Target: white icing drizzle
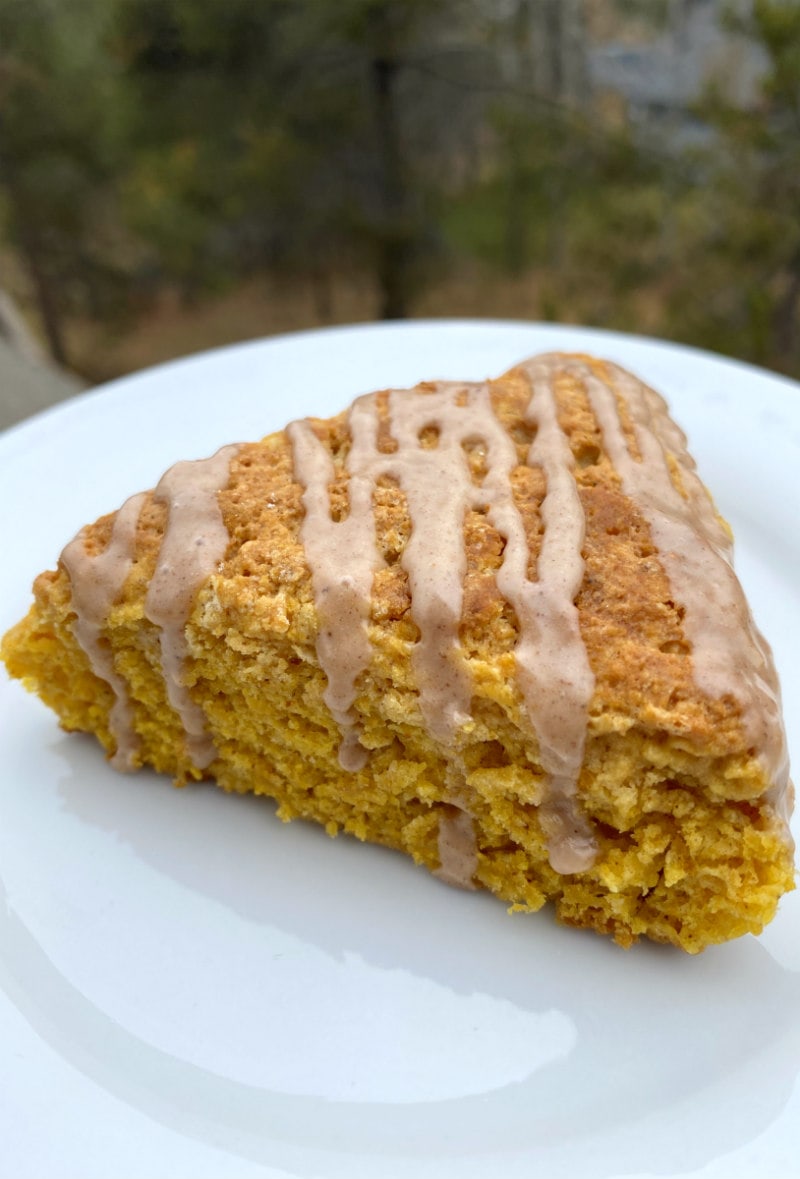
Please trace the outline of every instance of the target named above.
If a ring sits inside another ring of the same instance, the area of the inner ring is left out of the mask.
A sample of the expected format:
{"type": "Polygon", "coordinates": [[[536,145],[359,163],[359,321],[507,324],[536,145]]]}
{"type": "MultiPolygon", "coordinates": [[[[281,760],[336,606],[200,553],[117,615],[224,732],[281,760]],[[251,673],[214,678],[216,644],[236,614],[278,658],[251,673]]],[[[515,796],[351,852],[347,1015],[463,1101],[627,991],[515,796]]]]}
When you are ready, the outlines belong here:
{"type": "Polygon", "coordinates": [[[349,414],[353,445],[346,462],[351,479],[350,515],[342,522],[331,520],[328,489],[335,475],[332,461],[307,422],[290,426],[297,480],[304,486],[305,519],[302,530],[320,621],[318,654],[329,683],[325,699],[343,731],[341,762],[353,761],[355,680],[370,662],[367,625],[372,575],[381,562],[375,544],[371,489],[381,474],[395,478],[405,494],[413,528],[401,560],[409,580],[413,615],[421,634],[412,654],[424,723],[435,739],[451,747],[459,727],[469,720],[471,682],[458,639],[466,564],[463,520],[469,508],[483,508],[507,543],[497,585],[517,612],[522,630],[516,652],[522,694],[539,744],[549,789],[540,813],[553,866],[560,872],[578,872],[591,866],[597,850],[576,798],[593,679],[580,634],[574,600],[582,578],[583,515],[572,471],[572,454],[557,421],[554,399],[542,367],[530,371],[536,383],[529,414],[540,430],[527,461],[543,466],[549,486],[542,513],[545,529],[537,583],[527,579],[528,549],[523,523],[513,498],[509,475],[518,462],[516,447],[494,413],[486,384],[439,383],[431,392],[396,390],[389,394],[389,427],[398,447],[391,455],[378,452],[375,398],[360,398],[349,414]],[[463,447],[478,439],[486,445],[488,471],[480,487],[473,485],[463,447]],[[423,447],[420,439],[428,429],[436,433],[436,446],[423,447]]]}
{"type": "Polygon", "coordinates": [[[384,471],[397,479],[406,496],[412,528],[401,562],[409,580],[413,615],[421,634],[411,656],[419,689],[420,708],[429,732],[437,740],[450,745],[458,728],[470,719],[471,681],[459,649],[458,630],[461,621],[466,561],[464,538],[464,516],[478,498],[470,477],[463,447],[473,436],[482,436],[486,415],[483,386],[440,382],[434,392],[392,391],[389,400],[390,429],[399,446],[394,454],[385,457],[384,471]],[[419,437],[430,427],[439,433],[436,447],[423,448],[419,437]]]}
{"type": "Polygon", "coordinates": [[[487,473],[475,496],[476,504],[488,507],[488,519],[506,541],[502,564],[496,578],[499,590],[514,609],[521,629],[515,651],[518,678],[529,720],[538,739],[540,763],[547,777],[547,793],[539,812],[553,868],[563,874],[588,870],[596,857],[596,842],[576,798],[594,681],[581,635],[575,599],[583,578],[584,564],[581,554],[586,524],[574,477],[572,452],[558,422],[548,365],[532,362],[524,367],[533,391],[525,418],[538,429],[525,461],[544,470],[547,490],[541,509],[544,529],[535,582],[528,578],[529,549],[524,524],[513,497],[511,475],[519,460],[515,445],[493,411],[488,386],[478,387],[473,395],[484,416],[478,431],[487,448],[487,473]]]}
{"type": "Polygon", "coordinates": [[[113,523],[109,542],[104,550],[94,555],[88,554],[85,547],[86,528],[82,530],[64,549],[60,559],[70,579],[71,605],[76,616],[72,628],[77,641],[88,658],[92,672],[111,687],[115,698],[109,717],[109,730],[117,746],[110,760],[117,770],[133,769],[141,742],[133,726],[133,709],[126,683],[116,671],[111,648],[103,639],[102,632],[111,610],[120,597],[134,561],[137,523],[145,495],[139,494],[128,499],[119,510],[113,523]]]}
{"type": "MultiPolygon", "coordinates": [[[[342,730],[341,763],[355,769],[364,763],[352,715],[357,678],[370,664],[368,625],[372,579],[382,560],[376,546],[372,499],[378,477],[395,478],[406,497],[412,532],[401,559],[409,581],[413,616],[421,634],[412,652],[422,716],[428,731],[457,758],[456,733],[469,720],[471,681],[459,640],[466,562],[463,521],[468,510],[481,509],[506,543],[496,585],[516,612],[520,633],[514,656],[526,713],[537,738],[548,790],[539,812],[552,866],[563,875],[588,870],[597,855],[593,833],[579,805],[577,788],[584,752],[594,678],[580,630],[576,600],[584,575],[583,547],[585,524],[569,442],[559,423],[553,380],[559,371],[580,377],[624,491],[642,509],[684,619],[698,690],[715,699],[728,694],[738,701],[753,748],[762,752],[774,783],[776,808],[785,796],[788,772],[776,681],[767,647],[753,626],[743,594],[732,570],[730,541],[699,478],[680,429],[670,420],[663,400],[627,373],[609,365],[614,389],[578,358],[548,355],[525,362],[518,371],[530,380],[531,396],[526,417],[538,430],[525,461],[543,471],[547,489],[541,508],[543,532],[535,579],[528,578],[529,551],[524,525],[512,494],[511,475],[518,462],[516,446],[494,413],[487,385],[439,383],[429,391],[397,390],[389,392],[389,428],[397,447],[391,454],[377,451],[378,412],[375,397],[360,398],[350,411],[350,513],[345,521],[332,521],[328,489],[335,476],[333,463],[307,422],[288,428],[306,509],[303,533],[320,621],[319,658],[328,679],[327,701],[342,730]],[[477,441],[486,447],[486,473],[480,487],[472,482],[464,449],[477,441]],[[638,459],[629,451],[616,397],[625,402],[636,436],[638,459]],[[672,479],[669,462],[676,464],[685,498],[672,479]],[[431,447],[421,445],[426,432],[436,440],[431,447]]],[[[455,841],[463,848],[469,815],[444,820],[440,828],[442,872],[455,841]]]]}
{"type": "Polygon", "coordinates": [[[440,813],[437,840],[440,866],[432,873],[445,883],[468,890],[475,890],[473,878],[478,864],[478,851],[474,823],[469,813],[459,808],[453,813],[440,813]]]}
{"type": "Polygon", "coordinates": [[[369,471],[377,453],[377,417],[373,399],[362,398],[355,402],[349,415],[353,441],[348,456],[350,512],[346,518],[336,522],[331,517],[328,490],[335,477],[333,461],[307,421],[293,422],[286,430],[293,447],[295,477],[304,487],[305,515],[300,533],[311,572],[319,623],[317,653],[328,682],[323,698],[343,733],[338,755],[343,768],[356,772],[366,764],[367,752],[362,746],[352,713],[358,677],[370,662],[370,645],[367,630],[373,573],[383,562],[376,545],[372,507],[373,479],[369,471]]]}
{"type": "Polygon", "coordinates": [[[587,364],[571,361],[567,367],[582,381],[603,435],[605,448],[621,480],[623,491],[638,505],[648,524],[675,601],[684,608],[683,629],[692,648],[693,678],[699,690],[712,700],[730,696],[738,703],[747,737],[761,758],[772,781],[776,804],[788,786],[788,759],[781,717],[779,689],[767,644],[754,625],[746,599],[731,564],[731,542],[695,472],[695,464],[686,451],[685,436],[670,420],[660,397],[623,370],[609,364],[612,383],[601,380],[587,364]],[[630,454],[620,419],[615,393],[626,402],[642,461],[630,454]],[[677,463],[688,499],[684,499],[672,479],[667,460],[667,451],[677,463]]]}
{"type": "Polygon", "coordinates": [[[575,600],[585,574],[582,550],[585,534],[585,518],[573,472],[574,463],[569,443],[558,422],[556,401],[551,385],[553,365],[542,359],[521,366],[531,383],[532,395],[526,419],[538,428],[527,458],[528,465],[544,470],[547,491],[541,506],[543,533],[535,582],[526,577],[528,550],[519,520],[510,531],[498,523],[499,530],[508,536],[503,565],[498,574],[498,587],[515,609],[520,625],[520,636],[515,652],[519,679],[527,710],[538,740],[541,765],[547,775],[547,792],[539,816],[547,839],[551,866],[562,875],[587,870],[596,858],[596,842],[576,798],[588,724],[588,708],[596,685],[582,637],[575,600]]]}
{"type": "Polygon", "coordinates": [[[206,460],[178,463],[165,473],[154,491],[154,501],[167,505],[168,518],[155,569],[145,600],[145,616],[160,628],[161,663],[169,701],[183,724],[187,751],[194,765],[201,770],[207,768],[216,757],[216,749],[207,731],[205,714],[193,701],[183,680],[185,663],[189,653],[185,629],[198,590],[209,574],[215,571],[224,558],[229,538],[217,500],[217,494],[229,482],[231,462],[240,449],[236,444],[224,447],[206,460]]]}
{"type": "MultiPolygon", "coordinates": [[[[518,616],[517,675],[527,717],[537,738],[547,789],[539,814],[553,868],[563,875],[588,870],[596,857],[596,844],[576,794],[594,685],[575,603],[584,575],[583,547],[585,523],[568,440],[560,425],[552,379],[561,371],[581,380],[624,492],[642,511],[683,619],[697,689],[714,700],[728,695],[738,703],[747,736],[773,781],[769,797],[779,814],[787,813],[791,788],[777,681],[768,646],[755,627],[732,565],[732,545],[686,449],[686,440],[659,396],[615,365],[606,366],[607,380],[578,357],[538,357],[519,366],[532,388],[525,419],[537,429],[525,462],[542,470],[547,488],[541,507],[543,531],[535,578],[528,577],[529,546],[510,480],[519,460],[515,444],[495,414],[488,385],[441,382],[427,390],[392,390],[388,396],[388,425],[397,447],[391,454],[378,450],[379,414],[376,396],[359,397],[349,412],[348,514],[338,522],[331,517],[330,488],[336,477],[334,462],[308,421],[287,427],[306,512],[301,529],[319,622],[317,652],[327,683],[324,699],[341,731],[340,762],[347,770],[360,771],[368,758],[353,714],[359,676],[369,667],[371,651],[368,628],[373,577],[384,563],[376,542],[373,500],[377,479],[394,478],[407,500],[412,533],[401,558],[408,580],[419,638],[412,652],[422,718],[430,734],[456,757],[458,730],[470,720],[471,680],[459,639],[466,569],[464,522],[469,510],[482,510],[505,543],[496,585],[518,616]],[[486,473],[479,486],[472,481],[464,448],[476,442],[486,447],[486,473]],[[623,402],[635,433],[637,456],[630,451],[620,415],[623,402]],[[670,461],[676,466],[683,495],[672,477],[670,461]]],[[[177,464],[164,475],[153,496],[167,507],[167,525],[145,602],[145,616],[158,626],[162,668],[169,700],[184,726],[187,752],[198,769],[206,769],[217,755],[202,711],[192,700],[183,678],[188,651],[185,629],[199,588],[224,558],[229,539],[217,500],[239,446],[227,446],[205,461],[177,464]]],[[[62,561],[70,580],[75,635],[93,670],[115,693],[108,726],[117,746],[111,762],[122,770],[134,766],[139,748],[130,696],[102,633],[135,559],[136,528],[144,496],[134,496],[117,513],[106,549],[89,557],[83,531],[63,550],[62,561]]],[[[441,814],[438,834],[439,878],[470,888],[478,860],[474,823],[466,809],[441,814]]]]}
{"type": "Polygon", "coordinates": [[[413,528],[402,562],[410,583],[414,612],[421,634],[413,655],[420,691],[420,708],[432,736],[449,744],[457,727],[469,718],[469,678],[459,661],[458,633],[466,565],[463,541],[463,518],[473,494],[461,443],[473,434],[477,419],[469,407],[456,405],[457,395],[470,392],[463,384],[442,384],[434,392],[392,391],[389,401],[390,422],[399,447],[389,455],[377,450],[378,410],[374,396],[359,398],[348,413],[352,444],[345,463],[350,477],[350,511],[343,521],[332,520],[328,489],[335,475],[332,460],[307,421],[292,423],[287,430],[293,449],[295,476],[304,488],[305,518],[300,532],[309,564],[320,626],[316,650],[328,682],[325,698],[343,733],[339,759],[346,768],[359,768],[363,763],[352,713],[358,675],[369,665],[370,649],[367,628],[373,574],[383,563],[376,544],[372,501],[376,480],[383,475],[396,479],[407,496],[413,528]],[[430,426],[440,431],[437,447],[428,450],[420,444],[420,434],[430,426]]]}

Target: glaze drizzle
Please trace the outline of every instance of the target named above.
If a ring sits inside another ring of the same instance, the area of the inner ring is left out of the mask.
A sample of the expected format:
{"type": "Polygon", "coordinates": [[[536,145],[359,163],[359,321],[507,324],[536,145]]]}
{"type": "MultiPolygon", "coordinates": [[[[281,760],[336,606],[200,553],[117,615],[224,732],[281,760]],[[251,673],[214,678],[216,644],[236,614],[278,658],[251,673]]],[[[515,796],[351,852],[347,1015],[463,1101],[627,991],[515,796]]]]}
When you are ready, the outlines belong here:
{"type": "Polygon", "coordinates": [[[82,529],[64,549],[60,559],[70,579],[71,603],[75,616],[72,626],[75,637],[88,659],[93,673],[111,687],[115,698],[109,716],[109,730],[117,746],[109,761],[118,770],[129,770],[135,768],[140,742],[133,725],[133,707],[125,680],[116,672],[111,648],[103,639],[102,632],[111,610],[120,598],[134,561],[137,523],[146,494],[142,493],[129,498],[119,510],[114,520],[108,544],[104,550],[94,555],[87,554],[85,543],[86,529],[82,529]]]}
{"type": "Polygon", "coordinates": [[[602,380],[589,365],[573,361],[567,367],[582,381],[603,436],[604,446],[620,478],[623,490],[638,506],[650,527],[652,539],[670,584],[675,602],[684,608],[683,629],[691,648],[693,679],[700,692],[714,700],[730,695],[737,703],[747,737],[763,761],[777,799],[788,789],[789,762],[781,716],[779,686],[767,645],[754,624],[745,596],[732,567],[732,543],[696,473],[695,461],[688,454],[685,437],[669,417],[663,399],[616,365],[606,365],[612,381],[602,380]],[[624,402],[632,424],[640,459],[631,455],[622,426],[617,398],[624,402]],[[672,478],[667,458],[668,453],[676,463],[686,496],[682,495],[672,478]]]}
{"type": "Polygon", "coordinates": [[[165,473],[153,493],[155,501],[167,506],[167,524],[145,602],[145,617],[158,626],[162,668],[170,704],[178,715],[184,729],[187,753],[198,770],[206,769],[216,757],[216,748],[206,729],[206,715],[192,699],[184,682],[184,671],[189,652],[185,630],[196,594],[208,575],[214,572],[224,558],[229,538],[217,500],[217,494],[229,482],[231,462],[240,448],[229,444],[208,459],[176,464],[165,473]]]}
{"type": "Polygon", "coordinates": [[[440,815],[437,837],[437,845],[440,867],[433,872],[439,879],[448,884],[468,890],[475,890],[473,878],[478,866],[478,850],[474,822],[470,814],[461,808],[454,808],[455,813],[450,812],[440,815]]]}
{"type": "Polygon", "coordinates": [[[513,555],[507,545],[504,562],[497,579],[498,587],[516,611],[522,628],[515,653],[521,690],[539,743],[541,765],[548,776],[546,796],[540,808],[540,820],[546,836],[552,868],[563,874],[584,871],[593,865],[597,846],[590,827],[576,801],[578,779],[583,760],[588,723],[588,708],[596,685],[581,634],[575,601],[584,576],[583,544],[585,536],[585,518],[573,472],[574,462],[568,440],[558,422],[556,399],[552,387],[553,366],[545,359],[529,361],[522,367],[533,389],[526,419],[538,428],[528,454],[527,463],[544,471],[547,490],[540,509],[544,528],[535,582],[526,578],[527,544],[516,526],[513,535],[513,555]]]}
{"type": "Polygon", "coordinates": [[[544,469],[548,487],[542,510],[545,527],[537,581],[527,579],[529,553],[523,522],[513,498],[510,475],[519,462],[515,445],[494,412],[488,385],[439,382],[429,391],[391,390],[387,423],[397,448],[389,455],[377,449],[378,412],[375,397],[360,398],[350,410],[349,423],[353,443],[346,462],[351,488],[350,514],[344,521],[332,521],[328,489],[334,478],[333,462],[307,422],[289,426],[297,478],[303,487],[306,512],[301,534],[310,570],[320,625],[317,654],[328,681],[326,700],[342,729],[341,764],[359,769],[363,758],[352,755],[357,736],[352,712],[358,675],[369,665],[368,624],[372,578],[382,562],[376,546],[372,499],[378,477],[393,477],[405,495],[412,527],[401,561],[409,580],[413,616],[421,634],[412,652],[423,721],[433,738],[453,749],[459,728],[470,721],[471,679],[458,638],[466,570],[464,519],[468,509],[482,508],[507,544],[496,584],[517,612],[521,630],[515,658],[528,717],[538,739],[549,790],[540,812],[553,866],[560,872],[578,872],[590,866],[597,852],[593,837],[576,799],[593,679],[580,633],[574,601],[583,576],[584,518],[574,478],[570,447],[559,425],[547,366],[533,364],[527,371],[533,391],[527,417],[539,430],[526,461],[544,469]],[[486,446],[487,472],[480,486],[473,484],[464,448],[478,440],[486,446]]]}
{"type": "Polygon", "coordinates": [[[293,447],[295,477],[304,487],[305,516],[301,528],[301,538],[310,567],[319,624],[317,652],[328,682],[323,698],[343,733],[338,755],[343,768],[354,772],[364,767],[368,754],[361,744],[352,714],[358,676],[369,665],[371,649],[367,629],[373,573],[383,563],[376,544],[372,505],[373,485],[369,474],[370,464],[377,451],[377,420],[369,398],[357,400],[350,412],[352,443],[348,458],[350,510],[345,520],[335,521],[331,517],[328,489],[335,479],[334,463],[308,421],[291,422],[286,431],[293,447]]]}
{"type": "MultiPolygon", "coordinates": [[[[379,448],[379,399],[373,395],[356,399],[347,415],[350,443],[345,463],[349,508],[343,519],[332,517],[330,488],[337,476],[334,460],[308,420],[286,428],[305,510],[301,531],[319,623],[317,653],[328,683],[323,697],[340,730],[339,759],[346,770],[361,771],[368,756],[356,718],[358,682],[372,658],[369,630],[373,577],[385,562],[377,546],[373,499],[380,478],[395,480],[407,503],[412,532],[400,559],[408,579],[412,614],[420,635],[411,652],[422,723],[459,765],[459,733],[470,721],[472,678],[459,638],[466,575],[465,516],[481,510],[505,543],[496,585],[517,616],[519,633],[513,656],[525,715],[536,738],[546,783],[539,814],[553,868],[563,874],[586,871],[597,856],[594,835],[579,805],[578,793],[594,680],[580,629],[576,600],[584,575],[584,517],[568,438],[559,421],[556,382],[560,377],[580,382],[624,492],[643,514],[683,619],[696,687],[709,698],[731,697],[738,705],[745,732],[771,777],[771,799],[779,810],[788,795],[788,759],[780,712],[779,688],[767,645],[756,629],[732,566],[732,545],[686,449],[686,441],[658,395],[616,365],[592,365],[578,357],[547,355],[527,361],[514,371],[531,386],[525,419],[536,431],[524,461],[543,472],[546,489],[541,505],[542,538],[534,576],[529,576],[530,554],[525,525],[513,495],[512,475],[520,460],[516,444],[496,414],[488,384],[441,382],[422,389],[389,391],[386,427],[396,446],[391,452],[379,448]],[[466,451],[477,442],[485,451],[485,475],[473,483],[466,451]]],[[[217,755],[203,715],[186,688],[186,627],[198,590],[225,558],[229,538],[217,500],[239,446],[228,446],[201,462],[175,464],[163,477],[152,496],[168,510],[166,528],[145,602],[145,616],[158,627],[161,665],[169,700],[184,728],[187,752],[197,769],[206,769],[217,755]]],[[[129,693],[102,633],[135,560],[137,523],[145,496],[134,496],[120,508],[103,552],[87,555],[84,530],[63,550],[62,563],[70,579],[75,636],[94,671],[115,693],[108,724],[116,746],[111,763],[123,769],[135,766],[139,747],[129,693]]],[[[440,817],[438,876],[469,887],[478,863],[474,819],[461,807],[440,817]]]]}

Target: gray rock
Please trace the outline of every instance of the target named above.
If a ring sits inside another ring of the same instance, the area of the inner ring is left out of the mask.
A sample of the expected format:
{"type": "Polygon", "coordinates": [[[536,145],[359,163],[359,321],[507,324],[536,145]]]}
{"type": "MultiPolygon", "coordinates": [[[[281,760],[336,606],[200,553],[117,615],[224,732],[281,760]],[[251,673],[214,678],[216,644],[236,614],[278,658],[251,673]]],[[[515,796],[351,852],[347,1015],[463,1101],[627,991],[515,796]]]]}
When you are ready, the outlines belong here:
{"type": "Polygon", "coordinates": [[[27,355],[0,336],[0,429],[5,429],[28,417],[67,399],[86,387],[86,383],[73,375],[59,370],[46,362],[27,355]]]}

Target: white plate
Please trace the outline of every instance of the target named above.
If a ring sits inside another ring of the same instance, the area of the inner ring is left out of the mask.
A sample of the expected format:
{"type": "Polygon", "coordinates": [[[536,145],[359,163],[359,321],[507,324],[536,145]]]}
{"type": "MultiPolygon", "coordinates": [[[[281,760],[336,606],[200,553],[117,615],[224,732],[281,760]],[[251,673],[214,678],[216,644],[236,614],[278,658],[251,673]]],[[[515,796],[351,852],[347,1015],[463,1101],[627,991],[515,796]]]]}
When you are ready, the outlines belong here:
{"type": "MultiPolygon", "coordinates": [[[[299,823],[283,826],[265,800],[229,799],[208,785],[176,791],[154,775],[118,776],[90,740],[64,736],[39,702],[5,679],[0,683],[3,765],[0,781],[0,1166],[8,1177],[316,1176],[346,1179],[654,1175],[752,1176],[796,1174],[800,1155],[800,903],[793,893],[761,939],[747,938],[693,958],[646,944],[625,953],[604,939],[555,927],[550,913],[510,918],[492,897],[449,890],[400,856],[299,823]]],[[[622,362],[665,393],[738,540],[738,568],[781,670],[794,764],[800,754],[800,553],[796,517],[800,496],[800,389],[786,380],[696,351],[623,335],[539,325],[443,321],[302,333],[202,355],[109,384],[0,436],[0,488],[5,546],[0,626],[4,629],[28,607],[30,582],[82,523],[150,484],[176,459],[205,456],[225,442],[260,436],[295,416],[333,413],[362,391],[436,377],[483,378],[541,349],[586,349],[622,362]]]]}

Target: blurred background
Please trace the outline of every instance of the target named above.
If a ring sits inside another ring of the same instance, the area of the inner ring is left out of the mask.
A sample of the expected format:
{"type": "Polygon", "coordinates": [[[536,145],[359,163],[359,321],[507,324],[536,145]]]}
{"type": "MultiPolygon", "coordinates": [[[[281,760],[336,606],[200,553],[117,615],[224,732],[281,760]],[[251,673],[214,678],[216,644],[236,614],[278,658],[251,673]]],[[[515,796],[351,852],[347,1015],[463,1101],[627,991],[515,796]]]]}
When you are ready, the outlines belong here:
{"type": "Polygon", "coordinates": [[[489,316],[574,322],[650,334],[702,346],[800,377],[800,0],[0,0],[0,345],[7,362],[65,375],[65,390],[215,345],[309,326],[412,316],[489,316]]]}

